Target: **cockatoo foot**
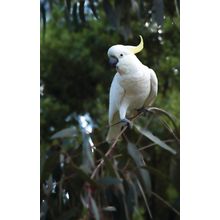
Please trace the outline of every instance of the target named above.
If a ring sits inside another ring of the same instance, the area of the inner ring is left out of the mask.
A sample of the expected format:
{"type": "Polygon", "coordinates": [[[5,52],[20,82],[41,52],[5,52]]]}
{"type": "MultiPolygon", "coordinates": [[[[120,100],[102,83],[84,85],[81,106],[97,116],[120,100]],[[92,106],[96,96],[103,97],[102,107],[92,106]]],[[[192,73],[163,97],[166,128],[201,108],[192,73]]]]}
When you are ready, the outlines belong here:
{"type": "Polygon", "coordinates": [[[127,126],[131,129],[133,126],[133,122],[126,118],[122,119],[120,122],[124,125],[122,126],[127,126]]]}

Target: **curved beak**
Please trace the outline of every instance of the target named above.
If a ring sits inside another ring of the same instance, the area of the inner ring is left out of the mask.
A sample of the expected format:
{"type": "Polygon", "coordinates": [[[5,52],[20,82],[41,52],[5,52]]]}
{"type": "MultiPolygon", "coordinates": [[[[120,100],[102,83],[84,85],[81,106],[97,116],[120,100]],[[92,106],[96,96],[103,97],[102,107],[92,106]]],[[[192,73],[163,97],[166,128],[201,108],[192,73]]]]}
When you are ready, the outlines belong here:
{"type": "Polygon", "coordinates": [[[109,63],[112,67],[116,67],[116,66],[118,62],[118,58],[114,57],[115,56],[110,56],[109,59],[109,63]]]}

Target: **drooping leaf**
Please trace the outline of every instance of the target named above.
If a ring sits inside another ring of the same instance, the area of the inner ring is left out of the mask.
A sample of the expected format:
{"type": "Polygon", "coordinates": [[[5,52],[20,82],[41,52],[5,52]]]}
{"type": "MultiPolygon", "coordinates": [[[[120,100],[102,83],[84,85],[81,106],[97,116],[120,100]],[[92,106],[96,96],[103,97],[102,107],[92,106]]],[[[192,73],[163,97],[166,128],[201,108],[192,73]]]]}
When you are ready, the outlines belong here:
{"type": "Polygon", "coordinates": [[[177,136],[174,132],[173,130],[167,122],[161,118],[159,118],[160,121],[169,132],[173,135],[177,142],[179,142],[179,138],[177,136]]]}
{"type": "Polygon", "coordinates": [[[152,220],[152,215],[150,210],[148,202],[143,189],[139,180],[137,178],[136,182],[137,180],[137,184],[141,194],[143,198],[147,209],[150,217],[152,220]]]}
{"type": "Polygon", "coordinates": [[[130,142],[128,142],[127,149],[128,149],[128,153],[132,158],[135,162],[138,167],[143,166],[144,166],[143,157],[142,155],[134,144],[130,142]]]}
{"type": "Polygon", "coordinates": [[[94,216],[95,220],[100,220],[100,217],[98,208],[94,199],[92,197],[91,199],[91,204],[92,212],[94,216]]]}
{"type": "Polygon", "coordinates": [[[168,182],[169,182],[169,177],[167,176],[159,170],[151,166],[148,165],[144,166],[143,166],[140,168],[147,169],[148,172],[149,170],[149,173],[158,177],[162,179],[161,180],[168,182]]]}
{"type": "Polygon", "coordinates": [[[145,189],[148,196],[150,197],[151,193],[151,179],[149,173],[149,171],[145,169],[141,168],[139,168],[139,172],[141,176],[144,186],[145,189]]]}
{"type": "Polygon", "coordinates": [[[152,107],[148,108],[149,111],[155,114],[163,115],[167,117],[172,123],[175,128],[176,132],[178,132],[178,126],[177,126],[175,121],[176,121],[175,117],[171,114],[163,109],[155,107],[152,107]]]}
{"type": "Polygon", "coordinates": [[[143,135],[155,143],[162,148],[172,153],[172,154],[176,154],[176,151],[169,146],[157,137],[151,133],[148,129],[144,129],[137,125],[134,125],[137,130],[143,135]]]}
{"type": "Polygon", "coordinates": [[[82,133],[83,139],[83,150],[82,154],[83,158],[82,166],[81,166],[83,170],[87,173],[90,173],[94,167],[95,163],[94,162],[94,158],[91,144],[90,143],[90,139],[91,139],[89,135],[85,133],[82,133]]]}
{"type": "Polygon", "coordinates": [[[78,135],[78,134],[77,130],[75,126],[73,126],[68,128],[67,128],[57,132],[51,136],[51,139],[62,138],[72,138],[78,135]]]}
{"type": "Polygon", "coordinates": [[[134,210],[134,208],[137,204],[137,193],[136,188],[131,180],[124,180],[124,183],[126,192],[125,196],[128,209],[129,213],[130,217],[131,216],[134,210]]]}
{"type": "Polygon", "coordinates": [[[44,199],[41,203],[40,210],[40,218],[41,220],[45,220],[46,219],[46,215],[48,210],[48,205],[46,201],[44,199]]]}
{"type": "Polygon", "coordinates": [[[140,152],[137,147],[133,143],[129,142],[127,148],[128,148],[128,152],[131,157],[132,157],[136,164],[141,177],[145,187],[146,193],[147,193],[149,197],[151,193],[151,182],[149,173],[146,169],[140,168],[144,166],[145,166],[145,162],[144,162],[142,154],[140,152]]]}
{"type": "Polygon", "coordinates": [[[108,177],[104,177],[97,180],[97,183],[103,185],[107,186],[112,185],[117,185],[122,183],[122,180],[118,178],[107,176],[108,177]]]}

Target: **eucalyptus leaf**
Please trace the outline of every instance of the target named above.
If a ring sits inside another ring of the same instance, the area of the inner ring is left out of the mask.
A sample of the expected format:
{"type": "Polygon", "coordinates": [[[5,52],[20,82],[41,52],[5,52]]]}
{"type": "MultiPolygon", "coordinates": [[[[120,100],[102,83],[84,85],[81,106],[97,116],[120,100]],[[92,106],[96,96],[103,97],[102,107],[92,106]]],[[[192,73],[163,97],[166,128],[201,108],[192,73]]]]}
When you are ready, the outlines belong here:
{"type": "Polygon", "coordinates": [[[92,147],[90,144],[90,136],[88,134],[84,133],[82,134],[83,138],[83,150],[82,154],[83,158],[83,162],[82,166],[83,170],[87,173],[90,173],[94,167],[95,165],[94,158],[93,154],[92,147]]]}
{"type": "Polygon", "coordinates": [[[127,148],[128,148],[128,152],[129,154],[135,162],[138,168],[138,170],[139,172],[145,187],[146,192],[150,197],[151,191],[151,182],[149,173],[146,169],[140,168],[144,166],[145,166],[145,162],[144,162],[142,154],[140,152],[137,147],[133,143],[129,142],[127,148]]]}
{"type": "Polygon", "coordinates": [[[151,193],[151,179],[149,173],[149,171],[145,169],[141,168],[139,168],[139,172],[141,176],[142,180],[144,184],[147,195],[150,197],[151,193]]]}
{"type": "Polygon", "coordinates": [[[131,216],[134,210],[134,208],[137,204],[137,194],[136,189],[132,182],[130,181],[126,181],[125,179],[125,188],[126,192],[125,196],[127,204],[128,212],[129,210],[129,215],[131,216]]]}
{"type": "Polygon", "coordinates": [[[152,216],[149,206],[148,201],[146,197],[143,189],[139,180],[137,178],[136,182],[137,180],[137,184],[141,194],[143,198],[147,209],[150,217],[152,220],[152,216]]]}
{"type": "Polygon", "coordinates": [[[171,114],[165,110],[157,107],[149,107],[148,110],[153,113],[156,114],[163,115],[167,117],[172,123],[175,128],[176,132],[178,132],[178,127],[175,121],[176,121],[176,118],[171,114]]]}
{"type": "Polygon", "coordinates": [[[122,180],[121,179],[108,176],[106,177],[104,177],[97,180],[97,183],[103,185],[109,186],[110,185],[117,185],[122,183],[122,180]]]}
{"type": "Polygon", "coordinates": [[[127,149],[128,149],[128,153],[135,162],[137,166],[144,166],[143,156],[142,155],[139,151],[135,145],[136,144],[134,144],[130,142],[128,142],[127,149]]]}
{"type": "Polygon", "coordinates": [[[68,128],[67,128],[57,132],[51,136],[51,139],[62,138],[72,138],[78,135],[78,134],[77,130],[75,126],[73,126],[68,128]]]}
{"type": "Polygon", "coordinates": [[[137,125],[134,125],[137,130],[143,135],[158,145],[162,148],[172,153],[172,154],[176,154],[176,151],[169,146],[164,142],[157,137],[152,134],[148,129],[144,129],[137,125]]]}
{"type": "Polygon", "coordinates": [[[100,217],[98,208],[94,199],[92,197],[91,200],[91,204],[92,212],[96,220],[100,220],[100,217]]]}

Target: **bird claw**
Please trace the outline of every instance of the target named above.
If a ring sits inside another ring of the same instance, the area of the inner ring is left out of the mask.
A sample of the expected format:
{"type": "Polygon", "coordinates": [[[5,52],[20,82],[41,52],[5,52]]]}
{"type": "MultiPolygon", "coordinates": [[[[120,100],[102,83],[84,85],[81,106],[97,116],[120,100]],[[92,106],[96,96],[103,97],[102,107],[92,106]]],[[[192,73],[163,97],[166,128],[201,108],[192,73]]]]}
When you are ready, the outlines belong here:
{"type": "Polygon", "coordinates": [[[127,126],[131,129],[133,126],[133,122],[126,118],[125,118],[120,121],[123,125],[124,123],[126,127],[127,126]]]}

